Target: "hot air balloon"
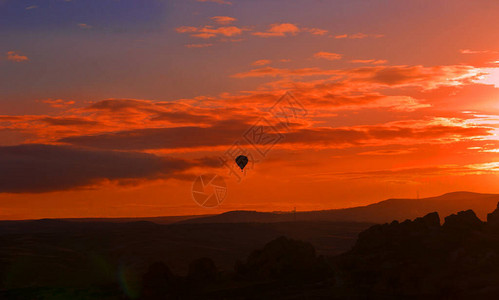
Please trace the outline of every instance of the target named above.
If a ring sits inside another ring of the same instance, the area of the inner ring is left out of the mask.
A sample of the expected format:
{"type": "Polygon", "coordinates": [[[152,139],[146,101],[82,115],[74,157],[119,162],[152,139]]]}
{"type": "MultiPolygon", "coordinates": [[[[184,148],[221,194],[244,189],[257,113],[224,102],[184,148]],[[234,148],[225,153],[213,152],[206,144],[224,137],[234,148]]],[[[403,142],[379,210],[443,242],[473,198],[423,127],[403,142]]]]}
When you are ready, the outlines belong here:
{"type": "Polygon", "coordinates": [[[248,158],[247,157],[243,155],[239,155],[235,160],[236,163],[241,169],[242,172],[245,166],[246,166],[248,162],[248,158]]]}

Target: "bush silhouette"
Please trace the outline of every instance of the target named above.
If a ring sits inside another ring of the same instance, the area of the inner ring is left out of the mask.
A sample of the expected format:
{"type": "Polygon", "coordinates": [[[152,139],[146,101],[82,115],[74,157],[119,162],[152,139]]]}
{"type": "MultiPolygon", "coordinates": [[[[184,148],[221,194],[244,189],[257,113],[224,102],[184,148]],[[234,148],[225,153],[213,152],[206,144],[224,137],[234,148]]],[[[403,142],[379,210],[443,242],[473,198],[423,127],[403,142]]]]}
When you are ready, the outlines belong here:
{"type": "Polygon", "coordinates": [[[167,299],[172,296],[178,293],[178,281],[168,267],[162,262],[157,262],[148,267],[148,271],[144,274],[142,282],[142,295],[143,299],[167,299]]]}
{"type": "Polygon", "coordinates": [[[310,243],[295,240],[284,237],[280,237],[266,244],[263,249],[254,251],[250,254],[245,264],[240,262],[236,264],[236,272],[241,278],[255,280],[278,280],[307,281],[316,280],[327,276],[329,269],[323,259],[316,256],[315,250],[310,243]]]}
{"type": "Polygon", "coordinates": [[[189,264],[188,277],[189,281],[196,283],[214,282],[217,279],[218,271],[212,259],[208,258],[201,258],[193,261],[189,264]]]}

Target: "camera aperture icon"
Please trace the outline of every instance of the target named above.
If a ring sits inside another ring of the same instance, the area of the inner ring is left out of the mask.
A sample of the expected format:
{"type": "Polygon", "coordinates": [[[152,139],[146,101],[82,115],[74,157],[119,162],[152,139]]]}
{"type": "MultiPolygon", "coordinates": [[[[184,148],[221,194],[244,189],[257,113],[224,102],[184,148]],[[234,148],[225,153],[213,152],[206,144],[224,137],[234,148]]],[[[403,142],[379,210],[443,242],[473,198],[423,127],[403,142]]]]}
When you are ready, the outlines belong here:
{"type": "Polygon", "coordinates": [[[209,208],[213,208],[218,206],[224,201],[227,196],[227,186],[225,180],[220,176],[216,174],[209,173],[198,176],[194,181],[192,187],[192,195],[193,199],[196,203],[202,207],[209,208]]]}

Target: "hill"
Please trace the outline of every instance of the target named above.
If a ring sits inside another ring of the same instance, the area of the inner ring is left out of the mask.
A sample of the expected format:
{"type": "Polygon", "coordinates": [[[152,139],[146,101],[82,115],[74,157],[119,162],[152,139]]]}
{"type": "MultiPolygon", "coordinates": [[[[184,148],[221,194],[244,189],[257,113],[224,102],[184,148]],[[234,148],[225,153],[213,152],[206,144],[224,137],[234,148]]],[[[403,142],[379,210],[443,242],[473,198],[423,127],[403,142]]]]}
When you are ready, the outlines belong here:
{"type": "Polygon", "coordinates": [[[413,219],[419,216],[432,212],[437,212],[441,215],[449,215],[456,212],[468,209],[472,209],[482,220],[486,218],[486,214],[495,208],[499,198],[499,194],[486,194],[467,192],[452,192],[440,196],[418,199],[390,199],[369,205],[350,208],[318,211],[311,211],[291,213],[292,212],[283,213],[248,211],[232,211],[213,216],[194,218],[181,221],[179,223],[264,223],[298,221],[323,221],[346,222],[360,222],[381,223],[390,222],[394,220],[402,221],[408,219],[413,219]]]}

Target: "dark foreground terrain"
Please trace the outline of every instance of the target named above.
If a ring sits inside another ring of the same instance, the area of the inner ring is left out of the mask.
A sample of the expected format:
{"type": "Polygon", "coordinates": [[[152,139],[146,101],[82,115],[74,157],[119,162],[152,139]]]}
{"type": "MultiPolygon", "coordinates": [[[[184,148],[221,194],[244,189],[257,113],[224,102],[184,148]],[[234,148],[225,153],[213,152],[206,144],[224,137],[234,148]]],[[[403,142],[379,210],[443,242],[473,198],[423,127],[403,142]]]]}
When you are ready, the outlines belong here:
{"type": "Polygon", "coordinates": [[[0,299],[499,299],[499,207],[486,216],[486,222],[478,218],[472,210],[464,210],[441,219],[436,211],[415,219],[378,225],[372,223],[308,221],[261,223],[195,223],[157,224],[150,222],[82,222],[55,220],[21,221],[0,221],[0,299]]]}
{"type": "Polygon", "coordinates": [[[255,249],[261,248],[268,242],[281,236],[285,236],[310,242],[320,254],[334,255],[347,251],[355,243],[358,233],[372,225],[372,223],[340,222],[294,222],[270,223],[212,224],[178,224],[162,225],[149,222],[114,223],[106,222],[77,222],[57,220],[39,220],[35,221],[10,221],[0,222],[0,291],[0,296],[24,295],[17,299],[79,299],[103,298],[108,293],[113,300],[118,294],[133,298],[139,295],[142,277],[149,266],[155,262],[162,261],[177,275],[187,275],[190,262],[203,257],[210,257],[220,272],[232,272],[236,261],[246,257],[255,249]]]}

